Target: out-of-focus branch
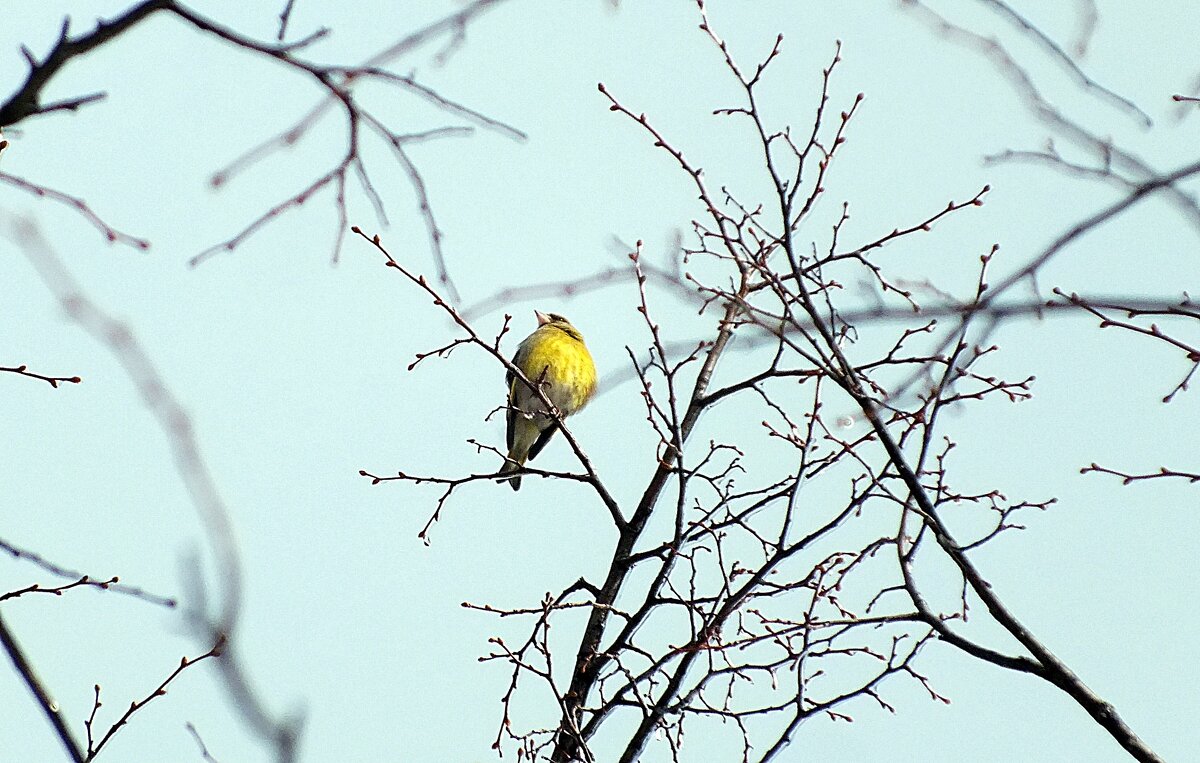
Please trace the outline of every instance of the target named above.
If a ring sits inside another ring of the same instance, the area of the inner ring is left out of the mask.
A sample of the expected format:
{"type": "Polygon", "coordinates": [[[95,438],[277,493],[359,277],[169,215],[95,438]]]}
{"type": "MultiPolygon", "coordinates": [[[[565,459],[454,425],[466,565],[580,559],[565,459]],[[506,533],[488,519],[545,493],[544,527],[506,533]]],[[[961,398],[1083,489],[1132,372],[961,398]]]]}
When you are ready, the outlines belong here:
{"type": "Polygon", "coordinates": [[[241,598],[241,569],[229,514],[204,461],[188,414],[169,391],[166,383],[128,326],[109,315],[89,299],[34,224],[20,218],[0,219],[6,235],[25,251],[43,282],[69,316],[112,354],[129,376],[144,402],[170,442],[177,468],[199,514],[201,523],[208,535],[224,587],[219,619],[231,629],[235,626],[241,598]]]}
{"type": "MultiPolygon", "coordinates": [[[[588,276],[552,282],[536,283],[506,288],[462,309],[463,318],[473,320],[510,304],[549,299],[568,300],[578,296],[627,284],[635,279],[635,268],[631,266],[614,266],[596,272],[588,276]]],[[[670,291],[686,303],[696,303],[698,295],[694,287],[664,268],[654,266],[643,258],[639,263],[642,273],[654,284],[670,291]]],[[[605,387],[601,384],[597,392],[604,393],[605,387]]]]}
{"type": "Polygon", "coordinates": [[[82,199],[4,172],[0,171],[0,181],[39,197],[48,198],[73,208],[94,227],[101,232],[109,242],[127,245],[144,251],[151,245],[148,240],[121,232],[107,223],[82,199]]]}
{"type": "MultiPolygon", "coordinates": [[[[282,763],[294,761],[299,730],[291,719],[277,720],[266,710],[237,659],[235,634],[242,603],[242,568],[230,516],[203,457],[190,418],[128,326],[97,307],[75,281],[39,230],[29,220],[0,216],[0,231],[26,253],[41,279],[69,317],[113,355],[131,381],[169,443],[179,475],[196,510],[216,563],[220,594],[213,614],[204,606],[188,614],[205,643],[220,645],[214,648],[221,677],[236,709],[259,736],[274,746],[277,759],[282,763]]],[[[204,590],[201,581],[195,580],[197,592],[204,590]]],[[[201,604],[206,604],[199,595],[195,597],[201,604]]]]}
{"type": "Polygon", "coordinates": [[[185,727],[196,743],[202,758],[207,763],[220,763],[217,759],[212,756],[196,728],[191,722],[186,722],[185,727]]]}
{"type": "MultiPolygon", "coordinates": [[[[978,0],[1014,26],[1036,43],[1057,63],[1086,91],[1094,93],[1134,118],[1144,127],[1150,127],[1153,123],[1152,118],[1131,100],[1101,85],[1082,71],[1075,59],[1036,25],[1003,0],[978,0]]],[[[1092,24],[1084,24],[1084,32],[1079,39],[1084,40],[1090,35],[1086,31],[1090,26],[1094,26],[1094,20],[1092,24]]],[[[1086,44],[1080,44],[1076,48],[1085,48],[1086,44]]]]}
{"type": "Polygon", "coordinates": [[[279,15],[279,28],[277,34],[277,40],[282,43],[285,38],[289,21],[294,8],[295,0],[288,0],[279,15]]]}
{"type": "MultiPolygon", "coordinates": [[[[980,293],[979,297],[965,309],[961,310],[957,329],[947,334],[937,352],[945,352],[952,342],[977,316],[985,316],[998,307],[997,302],[1016,286],[1025,283],[1037,287],[1037,275],[1049,261],[1064,251],[1069,245],[1165,188],[1175,190],[1176,183],[1200,174],[1200,160],[1169,173],[1139,184],[1115,202],[1078,222],[1057,237],[1046,247],[1032,257],[1022,266],[996,284],[988,284],[986,291],[980,293]]],[[[1182,303],[1158,302],[1143,305],[1149,312],[1179,308],[1191,310],[1193,304],[1188,297],[1182,303]]],[[[1134,308],[1144,300],[1130,299],[1130,306],[1134,308]]],[[[1002,310],[997,315],[1002,318],[1012,314],[1002,310]]],[[[1176,390],[1186,386],[1190,373],[1176,390]]],[[[1058,309],[1047,303],[1047,310],[1058,309]]],[[[1069,305],[1074,310],[1079,305],[1069,305]]]]}
{"type": "Polygon", "coordinates": [[[981,307],[989,305],[1010,288],[1032,277],[1070,244],[1150,197],[1160,192],[1179,193],[1176,183],[1200,174],[1200,160],[1183,166],[1171,172],[1151,178],[1139,184],[1130,192],[1117,201],[1078,222],[1055,239],[1052,243],[1031,259],[1021,268],[989,289],[987,296],[980,303],[981,307]]]}
{"type": "Polygon", "coordinates": [[[86,580],[96,587],[130,596],[168,609],[177,607],[177,600],[148,592],[138,587],[120,583],[118,578],[114,576],[101,585],[95,577],[63,567],[48,560],[36,553],[16,546],[0,538],[0,549],[16,559],[24,559],[45,571],[58,577],[75,581],[86,580]]]}
{"type": "MultiPolygon", "coordinates": [[[[1042,95],[1028,71],[1018,63],[999,41],[985,37],[950,21],[919,0],[903,0],[902,6],[912,12],[915,17],[946,40],[963,46],[984,56],[1011,85],[1034,117],[1067,140],[1079,146],[1094,157],[1103,171],[1128,173],[1131,182],[1139,187],[1154,183],[1165,176],[1133,153],[1118,146],[1109,138],[1097,134],[1066,115],[1042,95]]],[[[1200,206],[1194,196],[1179,188],[1172,181],[1161,187],[1165,190],[1169,200],[1194,228],[1200,230],[1200,206]]]]}
{"type": "Polygon", "coordinates": [[[427,230],[439,280],[457,302],[458,294],[450,275],[442,244],[443,235],[435,220],[424,178],[402,145],[408,138],[388,128],[352,96],[355,83],[376,80],[402,85],[451,114],[523,140],[524,133],[443,97],[412,80],[383,70],[381,66],[416,47],[447,33],[460,40],[469,21],[503,0],[475,0],[464,8],[411,33],[358,66],[323,66],[296,58],[289,46],[280,47],[260,44],[188,11],[180,15],[195,26],[239,46],[274,58],[314,79],[327,95],[307,114],[277,137],[236,160],[232,165],[213,176],[214,186],[227,179],[232,172],[245,168],[277,148],[293,145],[305,136],[325,112],[334,107],[341,108],[347,122],[347,146],[339,163],[306,187],[267,210],[233,236],[201,252],[188,262],[194,267],[219,252],[232,251],[253,234],[288,210],[301,205],[322,189],[334,187],[337,216],[333,260],[337,262],[346,231],[346,194],[347,174],[353,172],[376,211],[379,224],[387,224],[382,203],[361,159],[360,137],[364,125],[390,145],[398,163],[418,196],[418,209],[427,230]]]}

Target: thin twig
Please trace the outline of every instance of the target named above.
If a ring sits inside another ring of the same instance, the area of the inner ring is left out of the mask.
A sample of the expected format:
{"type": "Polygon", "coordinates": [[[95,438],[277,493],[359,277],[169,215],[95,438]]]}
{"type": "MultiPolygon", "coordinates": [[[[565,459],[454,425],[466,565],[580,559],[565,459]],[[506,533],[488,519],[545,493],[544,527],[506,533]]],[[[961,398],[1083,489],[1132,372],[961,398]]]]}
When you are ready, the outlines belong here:
{"type": "Polygon", "coordinates": [[[13,367],[6,367],[0,366],[0,372],[7,372],[32,378],[47,382],[52,387],[57,389],[60,383],[64,383],[79,384],[82,380],[80,376],[67,377],[58,377],[48,376],[29,371],[27,365],[20,365],[13,367]]]}
{"type": "MultiPolygon", "coordinates": [[[[128,723],[132,716],[155,699],[166,694],[167,687],[188,668],[207,659],[219,657],[225,644],[224,639],[219,639],[208,651],[194,658],[183,657],[178,665],[155,689],[142,699],[132,701],[124,713],[110,727],[94,746],[89,742],[86,761],[92,761],[117,732],[128,723]]],[[[100,688],[97,684],[94,708],[100,707],[100,688]]]]}

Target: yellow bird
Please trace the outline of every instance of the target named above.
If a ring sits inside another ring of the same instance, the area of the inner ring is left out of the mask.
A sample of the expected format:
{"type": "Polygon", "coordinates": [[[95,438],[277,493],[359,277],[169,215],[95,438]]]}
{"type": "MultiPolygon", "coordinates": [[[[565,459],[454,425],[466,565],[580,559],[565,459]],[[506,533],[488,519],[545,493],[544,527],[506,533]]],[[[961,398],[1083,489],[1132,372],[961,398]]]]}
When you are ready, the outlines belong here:
{"type": "MultiPolygon", "coordinates": [[[[567,319],[557,314],[534,311],[539,327],[521,343],[512,362],[532,384],[540,384],[547,397],[563,418],[578,412],[587,404],[595,393],[597,377],[594,363],[581,334],[567,319]]],[[[508,392],[507,435],[508,459],[500,470],[500,474],[519,472],[527,460],[536,457],[558,428],[558,423],[548,411],[541,398],[510,372],[505,376],[508,392]]],[[[508,478],[509,483],[515,491],[520,488],[521,478],[519,474],[508,478]]]]}

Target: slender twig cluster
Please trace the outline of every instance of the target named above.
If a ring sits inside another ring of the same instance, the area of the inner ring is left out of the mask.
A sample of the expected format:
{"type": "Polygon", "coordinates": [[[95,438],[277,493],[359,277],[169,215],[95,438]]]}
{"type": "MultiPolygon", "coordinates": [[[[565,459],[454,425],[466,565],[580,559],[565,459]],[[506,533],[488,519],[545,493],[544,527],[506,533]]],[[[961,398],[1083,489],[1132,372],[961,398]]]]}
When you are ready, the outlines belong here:
{"type": "MultiPolygon", "coordinates": [[[[1160,176],[1124,154],[1114,161],[1135,175],[1124,198],[1075,226],[995,285],[987,275],[1000,247],[981,253],[974,288],[960,296],[900,276],[884,253],[891,242],[929,233],[940,220],[983,205],[988,187],[915,221],[855,242],[844,202],[824,241],[800,242],[798,229],[812,230],[834,166],[863,95],[831,114],[831,77],[840,59],[840,46],[824,75],[812,129],[773,128],[758,102],[757,88],[783,48],[779,37],[760,63],[744,69],[709,23],[701,1],[701,29],[717,48],[743,97],[715,115],[746,122],[771,194],[751,201],[712,183],[701,167],[646,116],[600,85],[610,109],[628,119],[691,180],[703,210],[683,255],[692,268],[667,288],[690,288],[702,312],[717,312],[713,334],[700,340],[671,342],[655,316],[641,241],[629,256],[647,347],[627,350],[649,430],[657,441],[656,465],[634,506],[615,504],[573,437],[582,473],[530,472],[588,482],[611,513],[616,540],[604,579],[580,581],[535,607],[467,606],[499,616],[531,618],[527,638],[513,645],[497,637],[485,661],[507,662],[511,671],[496,746],[532,759],[635,762],[652,746],[663,759],[679,760],[690,729],[733,734],[746,761],[769,761],[792,740],[806,718],[850,719],[868,705],[895,712],[887,691],[892,680],[912,680],[934,701],[950,702],[920,666],[920,651],[938,641],[997,666],[1038,676],[1068,694],[1137,759],[1157,759],[1119,716],[1036,638],[1002,602],[974,561],[976,550],[1022,525],[1021,514],[1050,509],[1056,499],[1012,500],[1001,489],[971,490],[957,486],[943,413],[994,398],[1016,404],[1030,397],[1035,378],[1007,379],[993,370],[998,348],[986,340],[998,323],[1011,317],[1087,311],[1114,325],[1167,342],[1192,358],[1192,346],[1172,333],[1130,321],[1148,314],[1190,318],[1191,301],[1089,299],[1056,291],[1055,299],[1012,300],[1012,287],[1031,281],[1066,245],[1157,191],[1176,196],[1175,182],[1200,172],[1196,164],[1160,176]],[[549,692],[560,714],[557,726],[515,719],[513,696],[527,681],[549,692]],[[966,622],[981,615],[1009,634],[1019,646],[1011,651],[979,639],[966,622]],[[714,372],[734,335],[745,336],[751,352],[715,386],[714,372]],[[708,424],[697,438],[699,416],[719,402],[735,408],[738,425],[708,424]],[[551,628],[561,611],[590,610],[581,633],[551,628]],[[553,655],[569,648],[576,656],[569,676],[555,674],[553,655]],[[946,563],[956,576],[956,596],[945,596],[946,563]],[[844,286],[866,283],[868,305],[844,286]],[[1124,309],[1130,322],[1111,317],[1124,309]]],[[[386,259],[454,320],[463,335],[415,361],[474,344],[509,369],[511,364],[436,289],[393,259],[373,237],[386,259]]],[[[433,518],[444,510],[456,487],[497,476],[484,472],[455,477],[380,476],[364,471],[372,481],[429,482],[444,486],[433,518]]],[[[623,275],[615,269],[573,284],[546,284],[550,293],[605,287],[623,275]]],[[[1074,68],[1081,85],[1138,117],[1143,112],[1074,68]]],[[[477,452],[504,456],[498,448],[472,440],[477,452]]]]}
{"type": "Polygon", "coordinates": [[[1156,340],[1182,353],[1191,366],[1181,380],[1162,398],[1162,402],[1169,403],[1180,393],[1188,390],[1190,381],[1200,366],[1200,341],[1180,338],[1181,334],[1162,328],[1156,321],[1145,325],[1136,321],[1149,317],[1171,321],[1183,331],[1200,329],[1200,306],[1185,293],[1182,299],[1170,304],[1155,307],[1133,304],[1125,300],[1103,300],[1089,299],[1074,293],[1068,294],[1057,288],[1053,290],[1056,296],[1098,318],[1100,329],[1115,328],[1156,340]],[[1124,319],[1113,317],[1123,313],[1124,319]]]}
{"type": "Polygon", "coordinates": [[[220,657],[225,644],[224,638],[219,638],[208,651],[193,658],[183,657],[175,668],[158,686],[142,699],[131,701],[124,713],[97,739],[94,735],[96,716],[102,705],[100,698],[101,688],[99,684],[95,685],[93,707],[88,719],[84,722],[86,734],[86,750],[85,761],[93,760],[118,731],[128,723],[133,715],[158,697],[165,696],[168,686],[189,668],[207,659],[220,657]]]}
{"type": "MultiPolygon", "coordinates": [[[[111,20],[99,22],[91,32],[72,36],[69,18],[64,21],[52,49],[42,58],[22,47],[29,69],[25,82],[0,107],[0,129],[33,117],[65,110],[74,111],[103,99],[105,93],[93,93],[50,103],[43,102],[42,91],[67,63],[113,41],[154,14],[170,15],[198,31],[256,56],[265,57],[312,81],[323,95],[299,120],[264,142],[252,148],[212,175],[210,184],[216,189],[274,152],[295,147],[330,112],[340,112],[345,122],[345,144],[334,163],[315,179],[258,214],[234,234],[199,253],[189,261],[194,266],[219,253],[232,251],[286,212],[300,206],[322,191],[332,189],[336,217],[332,258],[337,262],[347,228],[348,184],[355,181],[382,225],[387,223],[384,205],[363,159],[363,137],[368,133],[389,147],[416,194],[418,212],[424,222],[441,283],[452,295],[456,295],[442,247],[443,233],[437,224],[423,175],[409,153],[409,146],[423,141],[471,134],[478,127],[519,141],[526,137],[522,131],[448,98],[418,81],[413,75],[393,72],[387,66],[416,48],[443,37],[450,41],[438,57],[443,59],[464,40],[466,25],[503,0],[475,0],[461,9],[407,35],[358,64],[321,64],[303,57],[303,50],[326,37],[329,30],[323,27],[296,41],[283,42],[293,8],[291,1],[281,10],[277,41],[266,42],[229,27],[176,0],[141,0],[111,20]],[[465,124],[413,131],[397,129],[357,96],[360,85],[376,83],[410,94],[465,124]]],[[[83,199],[7,173],[0,173],[0,181],[73,207],[109,240],[145,249],[149,241],[123,233],[106,223],[83,199]]]]}
{"type": "MultiPolygon", "coordinates": [[[[710,23],[703,0],[697,0],[701,28],[731,76],[738,102],[712,113],[744,128],[767,193],[752,199],[716,181],[651,118],[600,83],[607,107],[641,134],[693,185],[701,207],[682,252],[687,271],[654,267],[639,240],[623,265],[577,280],[509,289],[460,309],[426,183],[408,148],[417,143],[486,129],[520,141],[524,133],[387,68],[400,56],[432,40],[448,39],[441,60],[461,44],[467,24],[501,0],[476,0],[355,65],[317,63],[300,55],[328,29],[285,43],[295,0],[282,8],[275,42],[262,41],[213,21],[176,0],[145,0],[76,37],[66,22],[45,57],[24,49],[28,78],[0,107],[0,127],[98,102],[103,92],[43,103],[42,91],[64,66],[160,12],[316,83],[321,98],[303,117],[211,175],[213,188],[305,138],[331,112],[346,122],[346,144],[324,172],[191,260],[195,264],[239,246],[282,215],[324,192],[334,195],[337,261],[347,229],[349,184],[355,183],[384,226],[384,205],[362,158],[367,135],[387,146],[413,189],[435,260],[436,283],[394,255],[380,237],[352,227],[392,271],[452,321],[456,335],[414,357],[407,370],[481,353],[540,398],[577,462],[565,472],[523,466],[523,474],[580,483],[611,526],[612,551],[601,579],[585,569],[574,583],[527,606],[463,602],[464,608],[523,623],[520,638],[493,636],[480,662],[501,665],[508,676],[493,748],[524,761],[681,760],[690,738],[728,736],[744,762],[773,760],[813,717],[846,722],[867,711],[895,712],[893,684],[906,681],[936,702],[950,703],[921,658],[924,650],[947,646],[989,664],[1038,678],[1066,693],[1137,760],[1158,760],[1151,748],[1007,607],[976,562],[979,550],[1055,504],[1056,498],[1012,499],[1002,488],[966,486],[946,413],[985,402],[1021,403],[1032,395],[1034,376],[1001,374],[991,334],[1005,319],[1075,313],[1183,355],[1190,367],[1162,402],[1184,393],[1200,364],[1199,309],[1190,296],[1166,299],[1087,295],[1057,288],[1044,297],[1037,280],[1047,264],[1079,238],[1153,196],[1165,197],[1193,226],[1200,227],[1200,204],[1177,184],[1200,174],[1200,161],[1164,173],[1055,108],[1004,46],[945,19],[917,0],[904,4],[939,34],[982,54],[1003,73],[1041,123],[1084,158],[1056,148],[998,153],[990,161],[1036,163],[1117,188],[1121,196],[991,282],[998,244],[981,253],[972,285],[960,293],[903,274],[894,257],[897,242],[920,240],[931,249],[936,225],[985,204],[990,187],[959,189],[949,203],[933,199],[917,218],[862,234],[846,200],[829,206],[829,186],[864,99],[861,92],[834,108],[840,42],[822,76],[811,128],[777,127],[761,105],[760,86],[784,51],[782,34],[754,66],[745,67],[710,23]],[[548,397],[544,378],[527,378],[500,348],[512,318],[484,332],[474,322],[501,304],[547,294],[568,295],[628,284],[644,335],[622,374],[636,382],[641,407],[628,425],[644,425],[655,454],[632,502],[621,502],[548,397]],[[359,98],[362,83],[382,84],[433,105],[457,124],[412,132],[397,130],[359,98]],[[713,322],[705,336],[674,340],[656,305],[660,291],[688,300],[713,322]],[[530,720],[523,695],[549,697],[548,710],[530,720]],[[999,646],[973,625],[980,618],[1011,638],[999,646]],[[1030,286],[1033,298],[1013,297],[1018,287],[1030,286]],[[734,337],[744,354],[730,363],[734,337]]],[[[207,652],[187,658],[108,727],[99,727],[100,685],[79,742],[9,627],[0,618],[0,642],[73,761],[92,761],[129,720],[195,664],[213,657],[234,706],[283,761],[295,757],[299,723],[268,712],[237,658],[235,633],[240,611],[240,565],[226,510],[198,449],[190,420],[130,331],[86,297],[35,229],[17,224],[12,232],[67,313],[112,352],[169,438],[179,472],[205,525],[224,586],[211,607],[197,578],[189,616],[207,652]]],[[[464,486],[497,481],[507,453],[474,437],[466,443],[492,467],[452,476],[359,470],[373,484],[434,485],[440,492],[419,536],[424,542],[464,486]]],[[[979,0],[1048,55],[1080,88],[1148,127],[1147,112],[1084,72],[1075,56],[1002,0],[979,0]]],[[[66,582],[0,591],[0,603],[90,589],[119,592],[169,608],[177,603],[108,577],[84,575],[0,540],[1,549],[66,582]]],[[[2,172],[0,182],[71,207],[108,240],[145,249],[149,242],[114,229],[81,198],[2,172]]],[[[1166,478],[1200,484],[1200,474],[1163,467],[1145,473],[1090,464],[1079,471],[1114,476],[1125,484],[1166,478]]],[[[57,386],[81,378],[41,375],[20,364],[0,370],[57,386]]],[[[1075,50],[1086,49],[1095,19],[1083,24],[1075,50]]],[[[187,724],[204,760],[213,760],[194,726],[187,724]]]]}
{"type": "MultiPolygon", "coordinates": [[[[192,265],[220,252],[232,251],[268,224],[322,192],[331,192],[337,217],[333,258],[336,262],[347,230],[348,185],[356,182],[382,224],[387,224],[383,205],[362,155],[366,135],[388,146],[417,195],[417,211],[425,225],[442,287],[455,294],[427,186],[408,149],[419,142],[466,135],[483,128],[517,141],[526,138],[520,130],[451,99],[422,83],[414,74],[391,71],[397,60],[424,45],[442,42],[434,58],[441,64],[463,43],[468,25],[504,0],[473,0],[446,16],[408,34],[359,63],[320,63],[305,56],[311,46],[327,37],[330,30],[323,27],[297,39],[286,40],[296,3],[283,2],[275,41],[265,41],[206,16],[180,0],[131,0],[126,9],[82,34],[72,30],[71,19],[65,19],[47,53],[20,48],[29,69],[23,82],[0,102],[0,130],[39,116],[78,111],[105,98],[103,91],[49,101],[43,96],[66,65],[118,40],[152,16],[167,16],[214,40],[278,65],[314,83],[320,92],[317,103],[294,124],[213,174],[211,185],[217,188],[274,152],[290,148],[310,134],[323,116],[340,113],[345,122],[345,144],[331,166],[314,180],[257,215],[233,235],[194,257],[192,265]],[[381,85],[433,106],[456,124],[428,129],[400,129],[360,95],[364,84],[381,85]]],[[[140,707],[161,694],[184,668],[213,656],[233,707],[283,762],[295,758],[300,719],[278,716],[266,708],[239,658],[235,633],[241,607],[241,562],[233,542],[229,516],[196,443],[191,421],[128,327],[94,304],[61,264],[48,241],[29,222],[2,218],[2,232],[30,257],[46,285],[68,315],[113,353],[167,436],[182,479],[208,533],[221,589],[211,598],[199,576],[189,581],[192,588],[186,615],[203,642],[217,645],[201,657],[185,661],[152,695],[134,705],[97,741],[92,734],[100,691],[86,726],[86,747],[79,742],[7,624],[0,620],[3,647],[73,761],[91,760],[140,707]]],[[[177,602],[110,579],[85,575],[52,563],[41,556],[1,541],[0,548],[69,581],[60,585],[37,583],[0,594],[0,602],[45,593],[60,596],[79,587],[114,591],[173,608],[177,602]]],[[[151,242],[117,228],[85,199],[8,172],[0,172],[0,184],[69,207],[111,242],[146,250],[151,242]]],[[[64,383],[80,383],[80,376],[43,375],[23,365],[0,366],[0,371],[39,380],[55,388],[64,383]]],[[[0,134],[0,152],[11,154],[12,143],[0,134]]],[[[205,759],[210,757],[196,735],[205,759]]]]}

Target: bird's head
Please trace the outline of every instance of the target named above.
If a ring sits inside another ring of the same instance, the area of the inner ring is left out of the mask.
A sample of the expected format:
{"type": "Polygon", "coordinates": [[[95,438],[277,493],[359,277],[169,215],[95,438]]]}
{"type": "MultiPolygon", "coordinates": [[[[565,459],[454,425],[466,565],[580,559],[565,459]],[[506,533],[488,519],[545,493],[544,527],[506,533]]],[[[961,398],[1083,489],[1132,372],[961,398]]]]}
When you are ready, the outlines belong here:
{"type": "Polygon", "coordinates": [[[545,313],[535,310],[535,314],[539,328],[548,326],[562,331],[577,340],[582,341],[582,336],[578,330],[562,315],[555,313],[545,313]]]}

